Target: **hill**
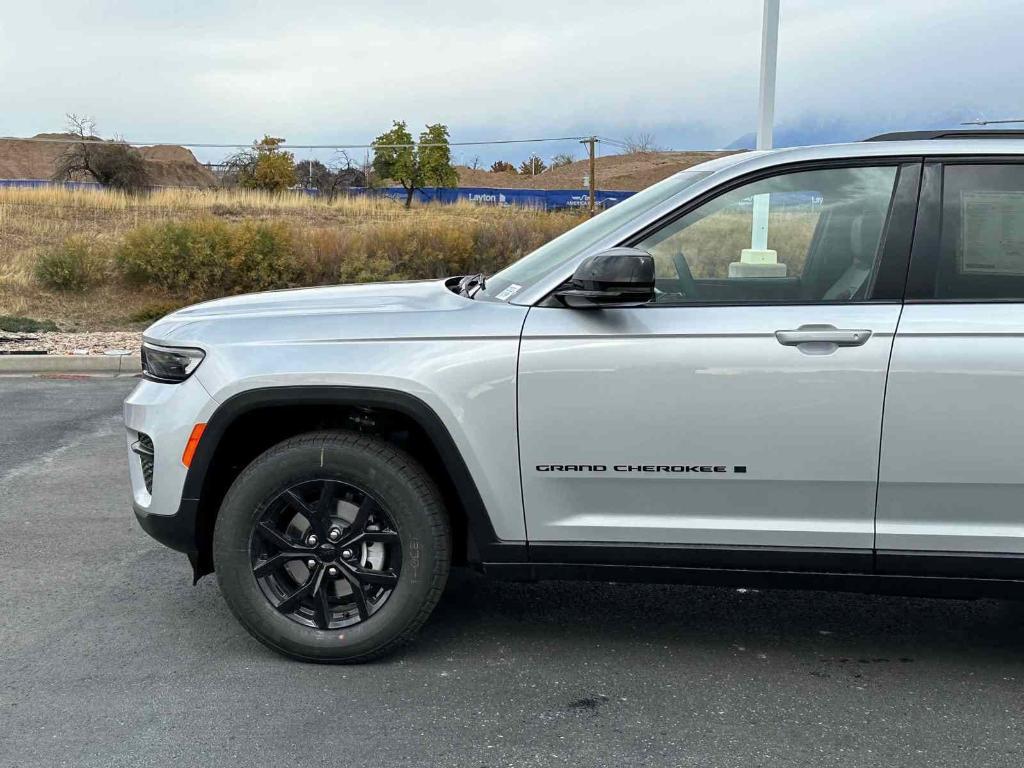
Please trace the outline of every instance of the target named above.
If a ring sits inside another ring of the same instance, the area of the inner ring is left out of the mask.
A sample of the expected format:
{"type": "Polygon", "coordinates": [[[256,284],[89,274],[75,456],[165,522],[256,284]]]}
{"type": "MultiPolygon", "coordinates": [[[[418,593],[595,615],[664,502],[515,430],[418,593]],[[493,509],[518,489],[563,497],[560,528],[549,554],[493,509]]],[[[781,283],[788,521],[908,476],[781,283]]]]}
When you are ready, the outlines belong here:
{"type": "MultiPolygon", "coordinates": [[[[52,142],[35,142],[17,138],[0,138],[0,179],[49,179],[53,176],[58,158],[67,148],[68,144],[52,142]]],[[[217,179],[206,167],[200,164],[188,149],[178,146],[151,146],[138,149],[147,162],[153,184],[159,186],[186,187],[212,187],[217,185],[217,179]]],[[[69,134],[42,133],[32,138],[75,138],[69,134]]]]}
{"type": "MultiPolygon", "coordinates": [[[[726,151],[687,151],[683,152],[650,152],[603,156],[595,159],[597,188],[607,190],[637,191],[680,171],[702,162],[733,153],[726,151]]],[[[533,189],[575,189],[584,187],[583,181],[589,172],[589,160],[580,160],[569,165],[547,170],[535,176],[526,176],[509,173],[498,173],[461,166],[457,167],[460,187],[487,187],[533,189]]]]}

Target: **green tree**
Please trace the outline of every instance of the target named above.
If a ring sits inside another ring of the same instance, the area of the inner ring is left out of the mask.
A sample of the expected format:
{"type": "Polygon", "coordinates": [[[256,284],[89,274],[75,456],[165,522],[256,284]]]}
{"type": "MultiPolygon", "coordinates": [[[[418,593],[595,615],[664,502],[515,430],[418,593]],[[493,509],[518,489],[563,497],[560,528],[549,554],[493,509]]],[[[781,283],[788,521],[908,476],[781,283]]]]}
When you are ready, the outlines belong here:
{"type": "Polygon", "coordinates": [[[373,169],[379,178],[396,180],[406,192],[406,208],[410,207],[415,190],[427,187],[455,187],[458,182],[458,175],[451,162],[448,127],[440,123],[426,126],[425,130],[420,133],[418,143],[414,143],[404,121],[394,121],[392,129],[378,136],[372,143],[374,150],[373,169]]]}
{"type": "Polygon", "coordinates": [[[537,154],[533,154],[519,165],[519,174],[524,175],[535,175],[543,172],[548,167],[537,154]]]}
{"type": "Polygon", "coordinates": [[[490,166],[490,172],[495,173],[511,173],[513,174],[517,173],[515,166],[511,163],[503,160],[497,160],[490,166]]]}
{"type": "Polygon", "coordinates": [[[226,162],[227,167],[226,180],[235,183],[244,188],[257,189],[274,192],[282,191],[296,184],[293,154],[282,149],[285,139],[265,135],[263,139],[254,143],[251,149],[244,150],[230,157],[226,162]]]}
{"type": "MultiPolygon", "coordinates": [[[[393,121],[392,129],[378,136],[372,143],[374,154],[372,165],[375,174],[379,179],[412,180],[416,174],[416,165],[415,148],[412,137],[408,131],[404,121],[393,121]]],[[[407,188],[411,199],[411,191],[407,188]]]]}

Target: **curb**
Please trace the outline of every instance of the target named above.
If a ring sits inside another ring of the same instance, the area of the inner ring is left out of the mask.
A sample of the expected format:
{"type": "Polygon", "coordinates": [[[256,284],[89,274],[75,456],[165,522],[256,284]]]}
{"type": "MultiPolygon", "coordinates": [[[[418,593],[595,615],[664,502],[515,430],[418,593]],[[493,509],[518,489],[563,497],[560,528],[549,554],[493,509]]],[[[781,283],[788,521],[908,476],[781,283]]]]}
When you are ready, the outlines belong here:
{"type": "Polygon", "coordinates": [[[0,375],[7,374],[76,373],[105,374],[132,374],[141,372],[141,363],[138,355],[109,355],[97,356],[75,355],[2,355],[0,359],[0,375]]]}

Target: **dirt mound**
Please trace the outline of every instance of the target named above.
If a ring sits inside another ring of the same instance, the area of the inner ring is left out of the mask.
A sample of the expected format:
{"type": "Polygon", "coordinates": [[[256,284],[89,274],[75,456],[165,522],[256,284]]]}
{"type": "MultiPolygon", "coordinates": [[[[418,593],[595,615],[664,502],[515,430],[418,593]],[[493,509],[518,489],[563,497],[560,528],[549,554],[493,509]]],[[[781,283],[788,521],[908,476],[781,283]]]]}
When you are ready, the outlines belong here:
{"type": "Polygon", "coordinates": [[[192,187],[214,187],[218,185],[218,179],[209,169],[198,162],[192,152],[181,146],[140,147],[140,152],[147,161],[154,184],[165,186],[192,187]]]}
{"type": "MultiPolygon", "coordinates": [[[[50,179],[55,172],[57,161],[67,148],[68,144],[53,142],[36,142],[15,138],[0,138],[0,179],[50,179]]],[[[217,185],[217,179],[209,169],[199,163],[188,149],[178,146],[140,147],[140,152],[147,162],[153,184],[158,186],[211,187],[217,185]]],[[[70,134],[42,133],[32,138],[49,138],[53,139],[76,138],[70,134]]]]}
{"type": "MultiPolygon", "coordinates": [[[[655,152],[612,155],[595,158],[597,189],[634,191],[642,189],[675,173],[702,162],[735,153],[727,151],[696,151],[692,152],[655,152]]],[[[584,179],[589,172],[589,160],[580,160],[566,166],[548,170],[534,176],[525,176],[509,173],[498,173],[458,166],[459,187],[480,187],[550,189],[571,189],[584,188],[584,179]]]]}
{"type": "Polygon", "coordinates": [[[165,162],[196,162],[195,158],[189,150],[180,146],[153,146],[149,147],[141,147],[140,152],[146,159],[151,160],[165,162]]]}

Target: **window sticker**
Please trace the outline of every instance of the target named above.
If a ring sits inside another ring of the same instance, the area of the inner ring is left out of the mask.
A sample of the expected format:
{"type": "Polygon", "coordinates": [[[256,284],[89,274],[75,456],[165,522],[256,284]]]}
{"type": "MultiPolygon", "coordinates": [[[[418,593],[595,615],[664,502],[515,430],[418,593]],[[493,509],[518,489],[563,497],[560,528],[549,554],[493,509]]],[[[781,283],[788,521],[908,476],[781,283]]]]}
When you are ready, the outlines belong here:
{"type": "Polygon", "coordinates": [[[990,274],[1024,276],[1024,191],[974,191],[961,193],[962,240],[959,258],[959,269],[962,274],[990,274]]]}
{"type": "Polygon", "coordinates": [[[521,290],[522,286],[518,284],[511,284],[496,295],[496,299],[504,301],[509,299],[521,290]]]}

